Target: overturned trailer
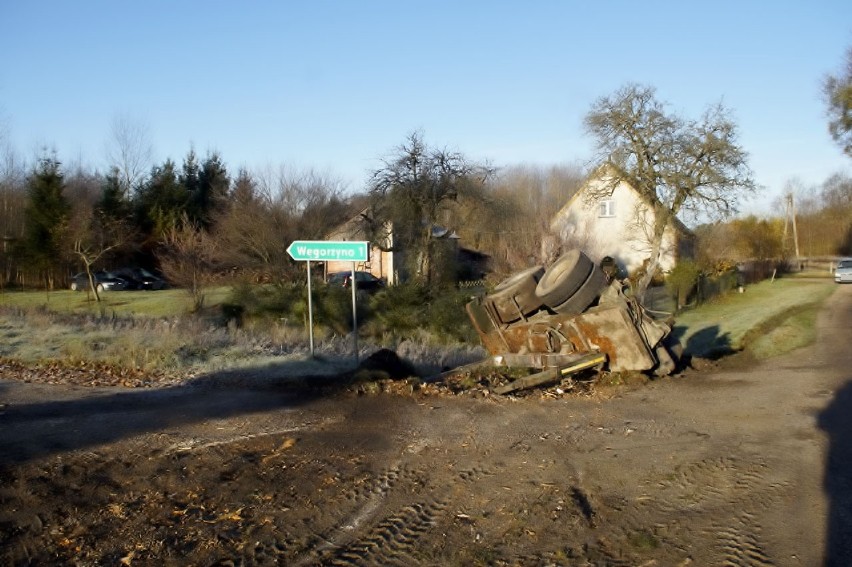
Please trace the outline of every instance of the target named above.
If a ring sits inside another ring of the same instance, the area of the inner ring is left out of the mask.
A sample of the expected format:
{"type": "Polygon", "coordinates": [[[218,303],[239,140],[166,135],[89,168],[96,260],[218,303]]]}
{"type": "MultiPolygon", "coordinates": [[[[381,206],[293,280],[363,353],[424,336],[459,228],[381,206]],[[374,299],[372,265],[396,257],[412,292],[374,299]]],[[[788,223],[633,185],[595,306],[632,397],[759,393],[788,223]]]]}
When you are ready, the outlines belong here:
{"type": "Polygon", "coordinates": [[[627,283],[614,277],[613,271],[595,264],[581,250],[571,250],[547,268],[536,266],[517,273],[500,283],[493,292],[467,303],[466,310],[484,346],[492,356],[490,363],[498,366],[534,368],[541,371],[494,389],[502,394],[559,380],[577,372],[591,368],[615,372],[632,371],[651,372],[658,376],[670,374],[676,367],[676,351],[670,325],[651,317],[638,299],[630,295],[627,283]]]}

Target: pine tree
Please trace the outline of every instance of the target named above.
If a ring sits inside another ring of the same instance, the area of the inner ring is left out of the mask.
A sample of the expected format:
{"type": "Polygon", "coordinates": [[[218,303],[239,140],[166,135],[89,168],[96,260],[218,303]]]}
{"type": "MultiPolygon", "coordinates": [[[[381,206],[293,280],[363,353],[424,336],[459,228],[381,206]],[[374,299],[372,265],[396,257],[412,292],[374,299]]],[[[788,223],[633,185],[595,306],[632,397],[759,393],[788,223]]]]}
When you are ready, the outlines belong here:
{"type": "Polygon", "coordinates": [[[153,241],[157,241],[178,224],[181,218],[186,214],[188,202],[188,194],[186,188],[178,179],[174,162],[167,160],[163,165],[154,167],[148,180],[139,190],[134,204],[137,224],[142,233],[147,236],[153,241]]]}
{"type": "Polygon", "coordinates": [[[101,197],[96,206],[97,209],[105,218],[113,220],[124,220],[128,218],[130,214],[130,202],[127,193],[126,184],[122,181],[121,174],[117,167],[113,167],[103,180],[101,197]]]}
{"type": "Polygon", "coordinates": [[[230,180],[225,166],[216,152],[206,158],[198,175],[198,182],[194,193],[190,193],[189,215],[192,220],[201,227],[209,230],[213,218],[217,212],[221,210],[226,201],[230,185],[230,180]]]}
{"type": "Polygon", "coordinates": [[[229,196],[231,201],[243,205],[247,205],[257,200],[257,189],[256,184],[250,173],[245,169],[241,168],[238,172],[237,176],[234,182],[233,188],[229,195],[225,196],[226,200],[229,196]]]}
{"type": "Polygon", "coordinates": [[[62,235],[67,223],[71,208],[64,194],[65,184],[60,162],[53,155],[41,157],[35,170],[28,179],[28,202],[24,212],[25,224],[24,237],[19,244],[18,254],[23,264],[45,279],[49,287],[53,287],[53,279],[62,266],[56,260],[62,257],[62,235]]]}

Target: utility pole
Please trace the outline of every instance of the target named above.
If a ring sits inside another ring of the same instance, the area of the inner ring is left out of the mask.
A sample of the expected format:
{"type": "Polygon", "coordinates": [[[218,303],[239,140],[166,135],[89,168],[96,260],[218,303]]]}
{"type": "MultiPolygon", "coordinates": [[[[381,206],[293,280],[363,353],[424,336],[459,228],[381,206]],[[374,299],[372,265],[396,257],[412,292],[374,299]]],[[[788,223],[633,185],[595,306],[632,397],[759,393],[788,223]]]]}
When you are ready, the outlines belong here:
{"type": "Polygon", "coordinates": [[[786,212],[783,239],[784,247],[786,248],[788,225],[792,224],[792,230],[794,245],[795,256],[797,267],[799,264],[800,252],[799,247],[796,220],[796,215],[794,203],[793,193],[791,192],[786,195],[786,212]]]}

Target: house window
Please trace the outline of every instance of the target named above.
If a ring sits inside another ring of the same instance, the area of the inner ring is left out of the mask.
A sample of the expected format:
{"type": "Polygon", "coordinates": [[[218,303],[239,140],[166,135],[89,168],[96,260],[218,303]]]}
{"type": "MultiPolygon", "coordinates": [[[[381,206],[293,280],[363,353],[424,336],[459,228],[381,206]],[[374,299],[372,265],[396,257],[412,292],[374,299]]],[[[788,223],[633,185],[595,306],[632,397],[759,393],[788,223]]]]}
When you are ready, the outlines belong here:
{"type": "Polygon", "coordinates": [[[613,199],[609,199],[599,201],[599,217],[615,217],[615,203],[613,199]]]}

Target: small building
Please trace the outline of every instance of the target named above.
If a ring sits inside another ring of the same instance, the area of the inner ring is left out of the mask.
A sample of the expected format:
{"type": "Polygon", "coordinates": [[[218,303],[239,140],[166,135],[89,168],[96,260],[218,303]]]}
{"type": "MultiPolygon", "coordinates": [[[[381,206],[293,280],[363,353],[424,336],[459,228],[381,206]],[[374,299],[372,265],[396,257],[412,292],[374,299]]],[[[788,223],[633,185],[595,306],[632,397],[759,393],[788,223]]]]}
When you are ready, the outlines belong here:
{"type": "MultiPolygon", "coordinates": [[[[395,265],[395,260],[399,260],[392,251],[386,250],[391,247],[392,242],[382,243],[382,247],[376,243],[370,242],[368,261],[356,263],[355,270],[364,271],[384,280],[390,285],[397,283],[397,269],[395,265]]],[[[330,232],[324,239],[328,240],[357,241],[370,241],[370,236],[368,211],[365,209],[330,232]]],[[[326,274],[347,271],[352,270],[352,262],[344,261],[329,261],[325,263],[326,274]]],[[[392,233],[388,230],[388,240],[392,239],[392,233]]]]}
{"type": "MultiPolygon", "coordinates": [[[[384,279],[390,286],[408,280],[406,250],[394,250],[393,234],[393,225],[389,222],[384,232],[386,241],[380,243],[371,241],[370,220],[366,209],[333,230],[326,236],[326,240],[361,241],[370,242],[369,261],[356,263],[355,270],[368,272],[375,276],[384,279]]],[[[433,251],[434,256],[433,261],[444,268],[438,276],[442,280],[455,282],[461,279],[481,279],[486,272],[489,257],[482,253],[462,247],[459,243],[459,237],[454,231],[434,225],[431,232],[433,241],[437,244],[433,251]]],[[[352,270],[352,263],[347,261],[328,261],[326,265],[326,274],[352,270]]]]}
{"type": "MultiPolygon", "coordinates": [[[[600,196],[601,190],[612,178],[607,167],[603,166],[596,169],[554,217],[551,223],[551,229],[565,245],[581,249],[597,263],[608,256],[614,259],[619,268],[629,274],[636,273],[650,258],[654,215],[653,209],[633,186],[621,179],[611,190],[600,196]]],[[[681,258],[691,258],[694,254],[694,235],[680,220],[676,220],[664,233],[660,267],[663,272],[670,271],[681,258]]]]}

